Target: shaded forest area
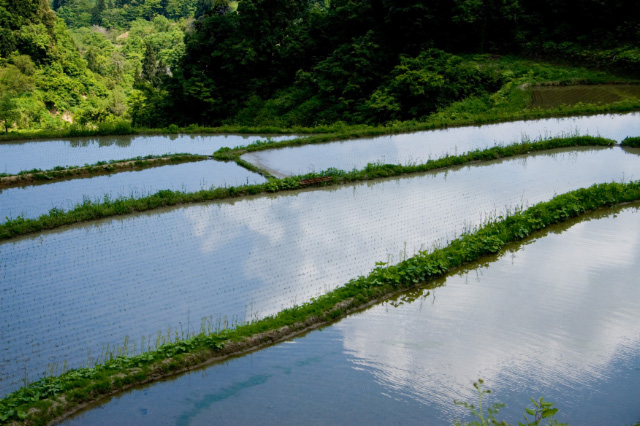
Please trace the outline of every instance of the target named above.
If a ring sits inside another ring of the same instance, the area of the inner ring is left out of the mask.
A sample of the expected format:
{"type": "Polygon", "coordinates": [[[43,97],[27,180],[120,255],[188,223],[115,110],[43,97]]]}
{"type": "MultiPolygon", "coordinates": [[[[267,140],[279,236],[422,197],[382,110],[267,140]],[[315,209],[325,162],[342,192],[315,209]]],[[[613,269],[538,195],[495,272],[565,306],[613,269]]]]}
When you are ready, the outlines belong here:
{"type": "Polygon", "coordinates": [[[421,119],[438,112],[487,111],[498,108],[522,108],[524,101],[514,88],[526,84],[549,81],[594,83],[614,79],[590,70],[604,70],[632,78],[640,76],[640,5],[632,0],[374,0],[325,0],[321,2],[293,0],[243,0],[231,3],[225,0],[54,0],[51,11],[45,0],[0,0],[0,85],[4,127],[54,128],[74,123],[89,124],[125,118],[140,127],[166,127],[171,124],[188,125],[315,126],[339,122],[376,124],[421,119]],[[567,69],[566,63],[586,66],[588,70],[567,69]],[[565,68],[540,61],[561,61],[565,68]]]}

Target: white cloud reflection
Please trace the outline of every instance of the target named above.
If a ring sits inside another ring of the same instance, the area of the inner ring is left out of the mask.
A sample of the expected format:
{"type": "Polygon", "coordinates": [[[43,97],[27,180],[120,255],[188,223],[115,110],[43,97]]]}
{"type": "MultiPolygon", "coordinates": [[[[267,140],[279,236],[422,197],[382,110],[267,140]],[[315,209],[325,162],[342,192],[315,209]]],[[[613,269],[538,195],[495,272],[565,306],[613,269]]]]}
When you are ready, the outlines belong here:
{"type": "Polygon", "coordinates": [[[409,394],[425,403],[441,405],[444,412],[449,411],[453,399],[473,400],[470,383],[481,376],[499,396],[508,392],[535,395],[542,391],[544,395],[561,388],[583,392],[595,389],[603,382],[620,373],[612,364],[640,351],[640,287],[636,284],[640,270],[640,214],[637,209],[626,208],[618,217],[579,223],[560,235],[548,235],[514,253],[508,253],[486,267],[447,278],[445,286],[431,291],[431,295],[395,308],[388,304],[375,307],[364,313],[340,322],[335,326],[343,331],[345,351],[352,356],[355,365],[373,372],[378,382],[395,391],[409,394]]]}
{"type": "Polygon", "coordinates": [[[640,113],[557,118],[499,123],[480,126],[466,126],[412,133],[319,144],[290,147],[276,150],[261,151],[244,154],[241,158],[254,164],[266,167],[279,175],[285,176],[325,170],[332,167],[344,170],[361,169],[369,163],[381,162],[395,164],[421,163],[447,155],[458,155],[472,150],[542,138],[563,137],[579,134],[605,137],[620,141],[626,137],[640,134],[640,113]]]}

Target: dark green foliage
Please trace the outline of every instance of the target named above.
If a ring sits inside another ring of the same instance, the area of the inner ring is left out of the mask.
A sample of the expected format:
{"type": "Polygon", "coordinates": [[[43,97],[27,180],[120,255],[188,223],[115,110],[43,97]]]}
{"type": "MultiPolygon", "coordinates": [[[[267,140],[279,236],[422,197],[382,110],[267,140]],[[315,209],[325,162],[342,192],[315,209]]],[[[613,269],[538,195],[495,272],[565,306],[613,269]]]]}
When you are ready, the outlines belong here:
{"type": "Polygon", "coordinates": [[[504,108],[513,116],[523,109],[524,94],[516,93],[515,87],[555,78],[549,74],[545,80],[536,75],[497,72],[490,62],[471,60],[467,52],[490,52],[496,61],[507,52],[582,62],[590,66],[616,69],[637,78],[640,63],[637,3],[630,0],[617,0],[609,4],[594,0],[581,4],[578,0],[544,1],[488,0],[337,0],[331,1],[267,0],[54,0],[57,15],[74,29],[73,36],[83,57],[77,51],[61,22],[43,0],[28,1],[0,0],[0,67],[15,52],[30,56],[36,66],[37,87],[32,93],[8,96],[3,101],[5,129],[60,129],[70,122],[90,125],[121,118],[131,119],[134,126],[155,127],[196,124],[219,126],[229,124],[284,127],[329,125],[337,122],[381,124],[404,120],[425,121],[454,107],[456,116],[504,108]],[[196,16],[198,21],[168,21],[196,16]],[[187,33],[186,52],[182,40],[183,31],[187,33]]]}
{"type": "Polygon", "coordinates": [[[194,18],[200,18],[207,14],[218,15],[224,15],[230,11],[229,1],[225,0],[197,0],[195,5],[194,18]]]}
{"type": "Polygon", "coordinates": [[[640,148],[640,137],[627,137],[622,141],[621,145],[631,147],[640,148]]]}
{"type": "Polygon", "coordinates": [[[372,94],[366,105],[368,111],[374,121],[405,120],[423,117],[450,103],[472,96],[494,92],[502,85],[501,76],[468,63],[464,63],[461,58],[435,49],[428,49],[415,58],[401,57],[400,62],[390,73],[390,79],[386,82],[372,94]]]}
{"type": "Polygon", "coordinates": [[[382,123],[392,120],[422,119],[454,102],[468,98],[488,97],[510,78],[441,52],[489,52],[493,53],[526,52],[533,56],[541,52],[560,57],[573,48],[572,59],[625,71],[637,77],[640,62],[637,47],[640,41],[638,4],[631,0],[618,0],[612,5],[592,0],[583,5],[577,0],[550,1],[472,0],[333,1],[329,4],[303,2],[295,0],[242,0],[237,13],[209,13],[197,22],[195,31],[188,36],[186,54],[172,84],[166,87],[175,103],[166,105],[162,115],[171,115],[173,122],[213,124],[240,122],[249,124],[312,125],[342,121],[350,123],[382,123]]]}
{"type": "Polygon", "coordinates": [[[52,8],[55,12],[56,11],[67,3],[67,0],[53,0],[52,4],[52,8]]]}
{"type": "Polygon", "coordinates": [[[150,82],[155,82],[158,69],[158,63],[156,57],[155,51],[151,44],[147,42],[145,45],[145,49],[144,56],[142,64],[142,72],[141,76],[145,81],[150,82]]]}
{"type": "Polygon", "coordinates": [[[91,17],[91,24],[94,25],[101,25],[102,23],[102,16],[104,12],[106,9],[106,5],[105,0],[96,0],[95,4],[92,10],[91,17]]]}

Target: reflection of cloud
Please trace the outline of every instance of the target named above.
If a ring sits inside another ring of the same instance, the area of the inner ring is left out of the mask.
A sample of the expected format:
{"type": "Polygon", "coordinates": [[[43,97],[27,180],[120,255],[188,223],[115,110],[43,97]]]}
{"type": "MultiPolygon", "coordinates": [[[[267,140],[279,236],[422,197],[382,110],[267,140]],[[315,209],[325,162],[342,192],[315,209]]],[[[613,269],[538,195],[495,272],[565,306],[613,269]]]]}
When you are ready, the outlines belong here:
{"type": "Polygon", "coordinates": [[[228,246],[239,247],[238,241],[243,240],[241,258],[236,260],[242,280],[251,282],[252,291],[242,297],[255,304],[258,311],[265,315],[273,313],[294,302],[300,303],[360,275],[368,273],[377,261],[398,261],[403,257],[456,237],[465,228],[472,228],[492,217],[521,206],[525,207],[549,198],[553,195],[601,181],[609,181],[619,175],[618,168],[610,167],[615,158],[624,158],[630,171],[637,161],[616,149],[534,155],[529,157],[459,168],[454,171],[436,172],[419,177],[367,182],[330,190],[315,190],[281,194],[277,197],[258,197],[229,204],[184,209],[203,253],[212,255],[228,246]],[[584,170],[588,168],[591,175],[585,179],[584,170]]]}
{"type": "Polygon", "coordinates": [[[460,389],[465,389],[467,401],[473,398],[469,384],[478,377],[483,377],[492,388],[528,395],[539,391],[568,392],[572,389],[597,389],[602,382],[615,381],[629,353],[637,355],[640,348],[640,291],[636,278],[640,271],[640,212],[627,208],[618,217],[579,223],[560,235],[549,235],[502,257],[487,267],[447,278],[445,286],[431,291],[431,296],[394,308],[388,303],[336,324],[343,332],[345,350],[354,357],[353,364],[371,371],[380,383],[392,389],[412,394],[424,402],[441,404],[446,411],[452,400],[461,398],[460,389]]]}
{"type": "Polygon", "coordinates": [[[104,343],[121,345],[126,335],[135,340],[168,328],[198,330],[202,317],[237,319],[262,316],[304,301],[370,271],[377,260],[398,260],[405,249],[408,255],[460,234],[466,224],[469,228],[481,223],[489,211],[499,213],[522,203],[532,204],[568,190],[618,178],[621,173],[638,170],[639,157],[616,149],[582,152],[567,159],[567,154],[529,156],[525,167],[517,160],[500,161],[409,177],[368,182],[336,188],[311,190],[186,206],[107,220],[0,244],[3,315],[10,321],[0,326],[10,339],[0,342],[0,348],[11,360],[2,371],[2,387],[18,385],[23,364],[31,371],[44,372],[47,363],[68,361],[69,366],[85,362],[89,347],[94,357],[104,343]],[[33,333],[32,345],[13,345],[33,333]]]}
{"type": "Polygon", "coordinates": [[[448,155],[459,155],[472,150],[542,138],[563,137],[579,134],[607,137],[619,141],[630,135],[638,134],[640,130],[638,123],[640,112],[622,115],[600,115],[585,117],[571,117],[509,122],[477,126],[469,126],[412,133],[301,146],[255,152],[244,154],[242,158],[254,164],[264,166],[280,175],[291,175],[308,173],[310,169],[321,171],[333,167],[344,170],[361,169],[369,163],[381,162],[395,164],[421,163],[448,155]]]}

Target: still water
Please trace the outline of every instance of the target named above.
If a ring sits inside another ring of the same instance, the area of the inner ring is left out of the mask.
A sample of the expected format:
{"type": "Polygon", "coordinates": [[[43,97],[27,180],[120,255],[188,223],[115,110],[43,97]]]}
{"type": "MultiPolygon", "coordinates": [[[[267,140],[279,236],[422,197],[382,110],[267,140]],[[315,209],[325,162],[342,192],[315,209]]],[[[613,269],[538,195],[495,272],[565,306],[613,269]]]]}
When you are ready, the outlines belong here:
{"type": "Polygon", "coordinates": [[[285,343],[120,395],[64,423],[68,426],[124,424],[149,425],[372,425],[449,425],[456,419],[471,420],[465,410],[453,404],[455,399],[476,403],[472,382],[481,376],[493,393],[488,401],[506,403],[498,417],[512,424],[522,420],[523,408],[531,406],[527,398],[543,396],[561,410],[556,419],[575,425],[628,425],[640,420],[640,289],[637,278],[640,274],[640,204],[607,211],[551,229],[482,262],[477,263],[426,288],[373,307],[330,326],[285,343]]]}
{"type": "Polygon", "coordinates": [[[619,142],[629,136],[640,136],[640,113],[602,115],[508,122],[479,126],[469,126],[379,137],[291,147],[274,150],[261,151],[244,154],[243,159],[267,170],[277,176],[288,176],[322,171],[332,167],[343,170],[362,169],[369,163],[404,164],[420,163],[450,155],[457,155],[477,149],[482,149],[496,145],[506,145],[520,142],[524,139],[534,140],[544,138],[559,137],[579,134],[605,137],[619,142]]]}
{"type": "Polygon", "coordinates": [[[86,200],[94,202],[104,200],[106,195],[111,199],[133,197],[138,198],[155,193],[160,190],[167,190],[191,192],[216,186],[236,186],[266,182],[265,178],[243,168],[232,162],[225,163],[212,160],[163,166],[136,171],[121,172],[116,174],[82,178],[4,189],[0,189],[0,223],[18,216],[25,218],[36,218],[54,208],[69,210],[86,200]]]}
{"type": "Polygon", "coordinates": [[[269,315],[319,295],[369,271],[381,260],[396,262],[406,255],[441,244],[492,217],[546,200],[557,194],[603,182],[637,179],[640,166],[638,151],[615,148],[562,150],[456,168],[450,170],[343,186],[179,207],[74,226],[0,243],[0,334],[0,395],[19,388],[27,371],[29,380],[35,380],[43,374],[59,373],[63,365],[70,368],[92,363],[127,339],[130,354],[154,348],[158,334],[198,332],[203,320],[230,324],[269,315]]]}
{"type": "MultiPolygon", "coordinates": [[[[161,155],[173,153],[186,153],[204,155],[211,155],[221,147],[233,147],[246,144],[265,139],[269,136],[251,135],[210,135],[184,134],[178,135],[110,136],[37,141],[20,141],[0,142],[0,173],[14,174],[22,171],[36,168],[44,170],[48,170],[58,166],[81,166],[85,164],[92,164],[102,161],[119,160],[151,155],[161,155]]],[[[273,141],[290,139],[298,136],[292,135],[270,136],[273,141]]]]}

